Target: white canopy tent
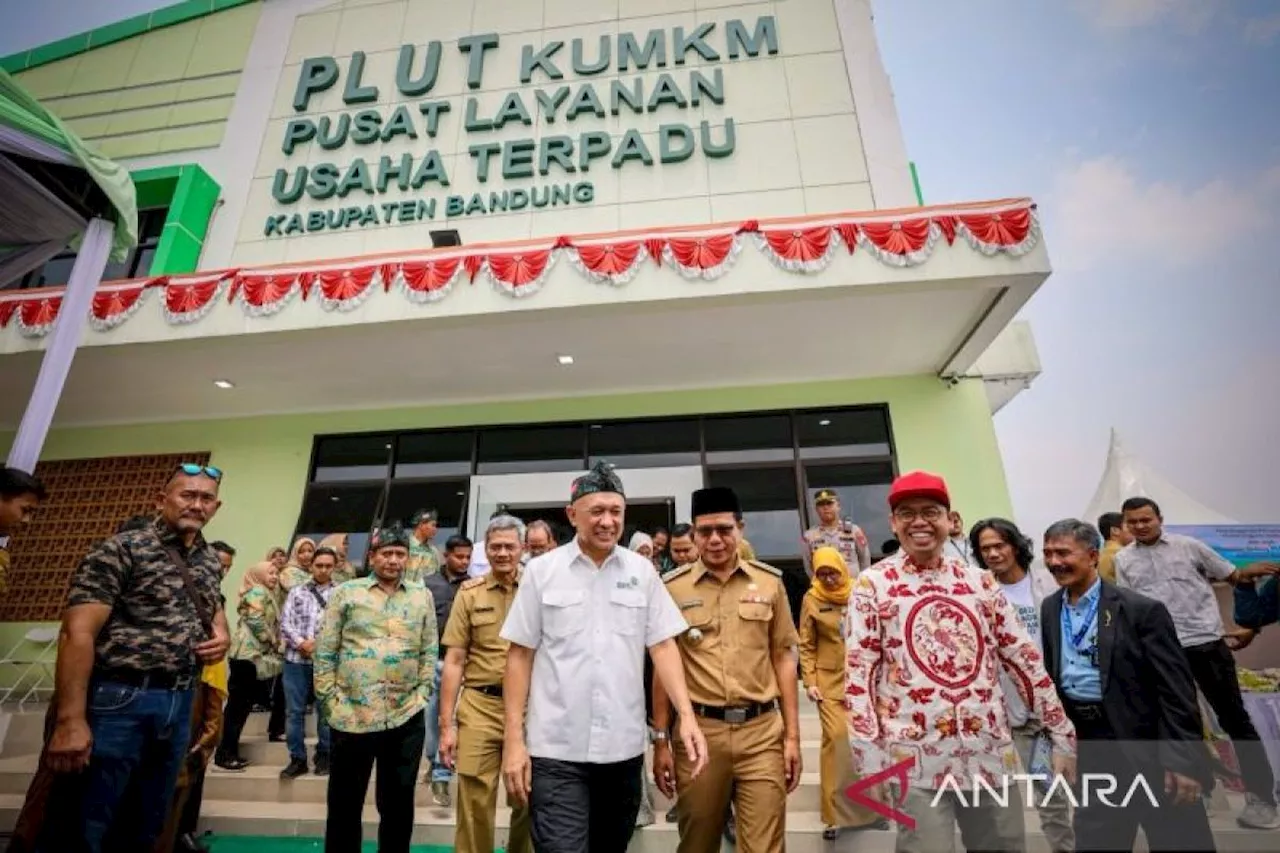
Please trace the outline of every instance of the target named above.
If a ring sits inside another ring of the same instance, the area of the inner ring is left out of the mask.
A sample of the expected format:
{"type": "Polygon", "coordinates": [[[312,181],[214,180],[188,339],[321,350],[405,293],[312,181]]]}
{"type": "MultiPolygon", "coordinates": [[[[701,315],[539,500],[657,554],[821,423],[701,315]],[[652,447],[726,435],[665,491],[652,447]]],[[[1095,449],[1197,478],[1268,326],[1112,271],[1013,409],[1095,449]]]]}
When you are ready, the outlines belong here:
{"type": "Polygon", "coordinates": [[[1158,503],[1167,524],[1178,525],[1234,524],[1238,522],[1202,504],[1154,471],[1138,458],[1125,449],[1116,431],[1112,428],[1108,456],[1101,480],[1084,514],[1085,519],[1093,521],[1105,512],[1118,511],[1124,500],[1131,497],[1147,497],[1158,503]]]}

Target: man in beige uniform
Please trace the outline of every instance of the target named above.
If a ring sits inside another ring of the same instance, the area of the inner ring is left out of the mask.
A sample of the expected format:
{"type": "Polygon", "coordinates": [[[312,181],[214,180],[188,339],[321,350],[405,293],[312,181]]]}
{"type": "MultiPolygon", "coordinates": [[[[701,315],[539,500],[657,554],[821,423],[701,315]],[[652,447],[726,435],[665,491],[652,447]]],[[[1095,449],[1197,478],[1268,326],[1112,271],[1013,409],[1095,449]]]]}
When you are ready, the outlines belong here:
{"type": "MultiPolygon", "coordinates": [[[[441,642],[447,649],[441,684],[439,727],[441,757],[458,775],[458,805],[454,846],[457,853],[491,853],[495,848],[495,817],[504,741],[503,675],[509,643],[498,636],[516,592],[521,553],[521,521],[501,514],[488,522],[484,545],[490,568],[488,574],[465,581],[458,591],[441,642]]],[[[510,853],[530,853],[529,815],[526,807],[514,805],[509,837],[504,849],[510,853]]]]}
{"type": "Polygon", "coordinates": [[[729,488],[711,488],[694,492],[692,514],[700,561],[670,573],[664,583],[690,628],[678,639],[692,706],[708,742],[709,758],[706,769],[695,779],[690,778],[691,761],[677,745],[673,751],[668,733],[672,710],[660,683],[654,685],[654,780],[668,797],[678,792],[679,853],[718,853],[725,812],[732,796],[738,825],[737,844],[741,853],[777,853],[784,848],[786,795],[798,785],[801,772],[798,709],[798,684],[795,651],[798,638],[779,571],[763,563],[738,558],[737,497],[729,488]]]}
{"type": "MultiPolygon", "coordinates": [[[[871,556],[867,537],[860,527],[847,518],[842,518],[838,495],[831,489],[820,489],[814,497],[815,510],[820,523],[804,533],[804,539],[809,556],[820,547],[833,547],[841,553],[852,577],[871,565],[871,556]]],[[[813,569],[809,560],[811,575],[813,569]]]]}

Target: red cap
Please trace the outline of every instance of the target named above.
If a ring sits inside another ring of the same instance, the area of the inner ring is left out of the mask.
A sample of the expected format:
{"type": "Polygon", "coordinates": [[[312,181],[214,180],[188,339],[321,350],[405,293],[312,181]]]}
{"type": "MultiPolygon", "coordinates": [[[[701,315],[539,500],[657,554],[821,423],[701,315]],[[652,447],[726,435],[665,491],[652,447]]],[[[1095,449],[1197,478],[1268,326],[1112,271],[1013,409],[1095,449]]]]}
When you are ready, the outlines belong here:
{"type": "Polygon", "coordinates": [[[914,471],[898,477],[893,483],[889,492],[888,501],[891,509],[907,499],[924,498],[934,500],[950,509],[950,497],[945,481],[938,475],[922,471],[914,471]]]}

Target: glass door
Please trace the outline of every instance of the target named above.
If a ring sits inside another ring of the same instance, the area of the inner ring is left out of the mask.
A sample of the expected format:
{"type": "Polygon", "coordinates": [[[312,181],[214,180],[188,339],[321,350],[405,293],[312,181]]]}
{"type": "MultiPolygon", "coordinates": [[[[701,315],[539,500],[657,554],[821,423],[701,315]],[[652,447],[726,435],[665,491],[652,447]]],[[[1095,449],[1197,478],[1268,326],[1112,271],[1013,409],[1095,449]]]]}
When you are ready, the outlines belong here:
{"type": "MultiPolygon", "coordinates": [[[[535,519],[547,520],[558,534],[569,535],[564,510],[569,501],[573,481],[586,471],[491,475],[478,475],[471,477],[470,499],[467,516],[471,538],[478,543],[482,540],[488,520],[503,508],[527,523],[535,519]]],[[[691,493],[703,487],[703,470],[698,466],[617,470],[626,490],[629,507],[627,530],[628,537],[636,525],[632,521],[633,516],[642,529],[689,520],[691,493]]]]}

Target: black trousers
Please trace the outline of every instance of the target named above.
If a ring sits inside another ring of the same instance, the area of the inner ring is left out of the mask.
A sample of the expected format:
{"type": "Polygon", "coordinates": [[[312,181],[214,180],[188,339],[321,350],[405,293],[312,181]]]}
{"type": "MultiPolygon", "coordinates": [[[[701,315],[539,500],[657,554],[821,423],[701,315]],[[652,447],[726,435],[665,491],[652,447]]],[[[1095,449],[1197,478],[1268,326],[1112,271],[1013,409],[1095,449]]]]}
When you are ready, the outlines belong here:
{"type": "Polygon", "coordinates": [[[1076,727],[1078,746],[1077,780],[1084,780],[1088,774],[1103,774],[1106,783],[1093,783],[1086,791],[1077,790],[1073,825],[1078,853],[1110,853],[1114,851],[1132,851],[1139,826],[1144,831],[1150,853],[1174,851],[1181,853],[1200,853],[1216,849],[1205,806],[1200,800],[1189,804],[1175,804],[1165,790],[1164,770],[1158,765],[1158,742],[1119,744],[1106,720],[1094,714],[1086,715],[1069,706],[1068,713],[1076,727]],[[1115,785],[1114,793],[1107,795],[1105,803],[1098,791],[1112,781],[1115,785]],[[1134,786],[1140,775],[1146,788],[1134,786]]]}
{"type": "Polygon", "coordinates": [[[256,668],[252,662],[238,659],[229,659],[228,696],[224,714],[224,724],[222,736],[217,751],[217,757],[227,759],[239,758],[240,737],[261,688],[257,676],[256,668]]]}
{"type": "Polygon", "coordinates": [[[1190,666],[1194,679],[1214,712],[1222,728],[1231,738],[1239,763],[1244,784],[1248,792],[1268,803],[1275,803],[1275,779],[1260,739],[1244,705],[1238,682],[1234,657],[1223,639],[1212,643],[1184,648],[1184,654],[1190,666]]]}
{"type": "Polygon", "coordinates": [[[331,729],[331,763],[327,794],[328,813],[325,836],[325,853],[360,853],[362,842],[362,812],[370,778],[376,763],[375,801],[379,814],[378,853],[408,853],[413,833],[416,785],[425,739],[425,712],[420,712],[398,728],[379,732],[356,734],[331,729]]]}
{"type": "Polygon", "coordinates": [[[286,732],[287,707],[282,675],[278,675],[273,678],[258,683],[267,687],[268,703],[270,710],[268,725],[268,736],[277,738],[284,737],[286,732]]]}
{"type": "Polygon", "coordinates": [[[535,853],[624,853],[633,834],[642,796],[643,755],[620,762],[600,764],[561,761],[536,757],[532,759],[532,788],[530,800],[531,837],[535,853]]]}

